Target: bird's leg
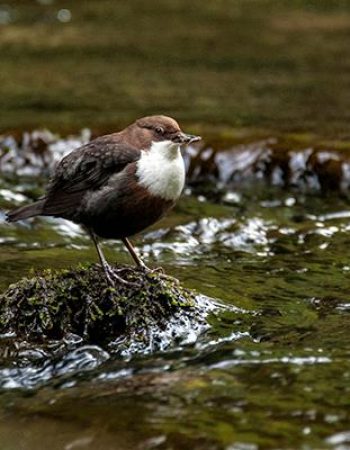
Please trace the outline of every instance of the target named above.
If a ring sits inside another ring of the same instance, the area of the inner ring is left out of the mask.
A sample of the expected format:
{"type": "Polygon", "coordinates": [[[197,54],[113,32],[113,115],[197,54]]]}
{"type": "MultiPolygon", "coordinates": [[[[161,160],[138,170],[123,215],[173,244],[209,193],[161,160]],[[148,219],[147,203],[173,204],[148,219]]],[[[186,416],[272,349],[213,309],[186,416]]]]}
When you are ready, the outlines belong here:
{"type": "Polygon", "coordinates": [[[161,277],[170,279],[175,280],[174,278],[165,274],[163,268],[159,267],[159,268],[152,269],[146,266],[145,264],[137,254],[135,250],[135,249],[131,243],[128,238],[122,238],[123,243],[124,243],[132,257],[138,267],[149,273],[158,273],[161,277]]]}
{"type": "Polygon", "coordinates": [[[117,274],[109,265],[106,259],[105,258],[96,236],[91,230],[88,230],[89,233],[93,241],[99,257],[101,265],[105,273],[108,283],[113,287],[115,287],[115,281],[117,281],[123,284],[130,285],[134,284],[125,280],[119,276],[117,274]]]}
{"type": "Polygon", "coordinates": [[[131,243],[128,238],[124,237],[126,238],[122,238],[122,240],[124,244],[128,250],[133,259],[137,266],[147,271],[151,271],[152,270],[148,268],[137,254],[135,249],[131,243]]]}

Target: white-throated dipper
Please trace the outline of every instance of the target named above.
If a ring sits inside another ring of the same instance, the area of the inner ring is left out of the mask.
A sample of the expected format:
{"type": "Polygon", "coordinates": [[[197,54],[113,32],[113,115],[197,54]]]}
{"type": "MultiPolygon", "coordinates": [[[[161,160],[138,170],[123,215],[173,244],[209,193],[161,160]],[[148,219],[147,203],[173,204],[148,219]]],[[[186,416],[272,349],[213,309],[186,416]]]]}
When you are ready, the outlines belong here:
{"type": "Polygon", "coordinates": [[[16,209],[8,213],[7,220],[12,222],[36,216],[52,216],[67,219],[83,226],[89,233],[96,247],[100,261],[109,282],[113,285],[115,280],[126,283],[108,264],[98,243],[98,238],[122,240],[137,265],[148,269],[136,253],[128,238],[155,223],[173,206],[183,190],[185,178],[184,162],[180,150],[180,146],[201,140],[199,136],[185,134],[174,119],[160,115],[141,118],[120,132],[99,137],[73,151],[62,159],[56,168],[47,189],[46,195],[34,203],[16,209]]]}

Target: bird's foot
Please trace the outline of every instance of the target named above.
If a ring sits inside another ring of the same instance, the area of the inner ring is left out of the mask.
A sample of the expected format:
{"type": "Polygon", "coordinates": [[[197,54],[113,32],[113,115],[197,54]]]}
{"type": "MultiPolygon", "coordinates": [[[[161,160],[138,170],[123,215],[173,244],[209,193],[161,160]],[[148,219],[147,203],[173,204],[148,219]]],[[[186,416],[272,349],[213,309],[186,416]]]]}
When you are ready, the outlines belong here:
{"type": "Polygon", "coordinates": [[[150,268],[147,266],[142,262],[138,264],[137,267],[146,274],[150,274],[160,272],[160,273],[164,273],[164,272],[163,268],[159,267],[154,269],[150,268]]]}
{"type": "Polygon", "coordinates": [[[175,278],[165,273],[163,268],[161,267],[153,268],[153,269],[148,267],[144,264],[139,266],[145,273],[146,275],[149,274],[156,274],[162,279],[167,279],[171,281],[175,281],[178,283],[179,281],[175,278]]]}
{"type": "Polygon", "coordinates": [[[130,272],[134,272],[134,268],[132,267],[123,267],[118,269],[116,268],[111,269],[118,274],[121,273],[130,272]]]}
{"type": "Polygon", "coordinates": [[[107,264],[103,265],[103,267],[108,283],[112,286],[111,287],[115,288],[118,283],[127,286],[138,286],[138,283],[126,280],[120,276],[119,277],[119,273],[129,270],[125,268],[121,269],[114,269],[107,264]]]}

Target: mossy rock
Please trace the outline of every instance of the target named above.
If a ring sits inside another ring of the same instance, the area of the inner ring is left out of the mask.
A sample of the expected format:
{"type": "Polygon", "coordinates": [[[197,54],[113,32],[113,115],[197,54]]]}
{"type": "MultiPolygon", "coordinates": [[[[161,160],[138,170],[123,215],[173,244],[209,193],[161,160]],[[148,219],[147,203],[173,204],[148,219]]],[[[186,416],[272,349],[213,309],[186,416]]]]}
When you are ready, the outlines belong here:
{"type": "Polygon", "coordinates": [[[57,272],[48,270],[31,278],[25,278],[10,286],[0,297],[0,334],[15,336],[16,341],[20,340],[39,345],[54,341],[61,341],[72,335],[77,336],[86,344],[96,344],[102,347],[126,353],[141,350],[155,350],[165,348],[185,334],[206,328],[207,308],[199,300],[195,293],[181,286],[176,279],[157,272],[146,273],[140,269],[128,267],[117,267],[123,270],[122,277],[131,282],[136,282],[135,286],[119,284],[114,288],[110,287],[100,266],[91,266],[57,272]]]}

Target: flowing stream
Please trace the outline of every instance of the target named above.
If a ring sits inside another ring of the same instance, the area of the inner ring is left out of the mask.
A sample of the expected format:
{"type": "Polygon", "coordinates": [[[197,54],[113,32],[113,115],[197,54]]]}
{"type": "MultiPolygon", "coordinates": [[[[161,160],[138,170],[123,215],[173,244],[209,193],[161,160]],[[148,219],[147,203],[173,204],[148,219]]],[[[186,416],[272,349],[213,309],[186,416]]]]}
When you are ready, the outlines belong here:
{"type": "MultiPolygon", "coordinates": [[[[216,203],[187,191],[174,211],[164,220],[135,241],[138,249],[151,266],[164,266],[166,272],[179,278],[183,284],[232,307],[211,318],[211,328],[199,338],[190,336],[167,351],[124,358],[116,357],[95,346],[79,347],[73,335],[69,354],[49,360],[39,351],[24,352],[19,363],[6,353],[6,336],[2,337],[0,365],[0,426],[1,448],[8,450],[45,448],[56,449],[216,449],[239,450],[274,449],[350,449],[350,253],[350,211],[348,201],[338,195],[307,195],[256,182],[251,187],[228,192],[222,202],[216,203]]],[[[63,268],[96,261],[96,255],[89,240],[79,227],[62,220],[38,219],[14,225],[4,223],[4,213],[0,212],[0,290],[33,271],[48,268],[63,268]]],[[[21,177],[21,184],[12,179],[2,179],[0,189],[0,210],[4,211],[37,195],[39,179],[21,177]]],[[[108,242],[103,246],[109,259],[125,263],[131,260],[119,242],[108,242]]]]}

